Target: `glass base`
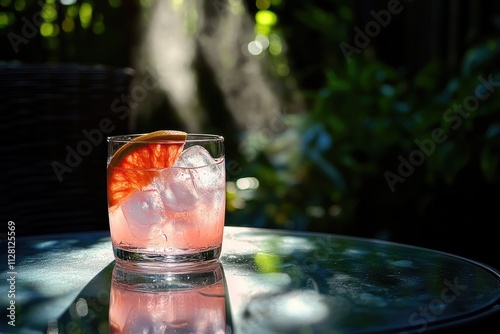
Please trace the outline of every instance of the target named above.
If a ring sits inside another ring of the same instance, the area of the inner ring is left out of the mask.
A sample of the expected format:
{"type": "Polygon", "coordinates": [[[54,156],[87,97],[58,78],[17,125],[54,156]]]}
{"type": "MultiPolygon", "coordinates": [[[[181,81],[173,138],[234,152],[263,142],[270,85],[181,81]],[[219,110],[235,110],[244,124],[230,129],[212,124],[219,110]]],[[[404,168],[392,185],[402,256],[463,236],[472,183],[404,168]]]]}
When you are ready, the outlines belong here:
{"type": "Polygon", "coordinates": [[[174,267],[200,265],[219,260],[221,252],[221,246],[216,248],[195,253],[175,254],[165,254],[143,253],[135,251],[121,249],[117,247],[113,246],[113,250],[116,261],[120,266],[138,268],[153,268],[174,267]]]}
{"type": "Polygon", "coordinates": [[[129,270],[129,268],[124,268],[117,262],[113,270],[112,281],[115,287],[123,290],[149,292],[160,292],[165,291],[169,292],[187,290],[194,290],[220,283],[222,285],[223,276],[221,263],[217,261],[200,264],[193,267],[179,267],[156,270],[154,269],[145,271],[135,270],[129,270]]]}

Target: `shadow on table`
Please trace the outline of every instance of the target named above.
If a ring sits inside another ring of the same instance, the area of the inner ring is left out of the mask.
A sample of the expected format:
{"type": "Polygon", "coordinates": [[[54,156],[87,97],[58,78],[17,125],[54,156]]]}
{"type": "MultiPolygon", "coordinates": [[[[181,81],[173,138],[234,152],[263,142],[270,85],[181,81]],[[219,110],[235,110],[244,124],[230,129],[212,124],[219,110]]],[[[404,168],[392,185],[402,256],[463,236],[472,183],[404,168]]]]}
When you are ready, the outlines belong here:
{"type": "Polygon", "coordinates": [[[114,260],[91,280],[83,290],[79,294],[59,319],[55,322],[48,324],[47,333],[109,333],[109,325],[108,320],[111,280],[112,276],[112,271],[114,267],[114,260]]]}
{"type": "Polygon", "coordinates": [[[191,283],[182,278],[173,283],[169,273],[165,279],[158,279],[158,275],[147,274],[140,277],[152,278],[153,284],[139,284],[128,276],[116,268],[114,261],[105,268],[84,288],[58,320],[48,326],[47,333],[148,333],[165,333],[171,330],[181,333],[215,332],[232,333],[233,326],[223,268],[220,263],[215,264],[220,275],[209,285],[206,277],[201,281],[206,286],[193,288],[191,283]]]}
{"type": "MultiPolygon", "coordinates": [[[[0,291],[4,297],[0,298],[0,317],[7,320],[0,322],[0,333],[45,333],[49,322],[58,318],[84,286],[98,273],[112,261],[112,253],[109,249],[109,232],[98,232],[75,235],[59,234],[17,238],[15,242],[15,260],[10,268],[4,267],[4,278],[12,278],[11,282],[0,283],[0,291]],[[9,303],[15,303],[15,310],[8,310],[9,303]],[[14,326],[7,323],[15,318],[14,326]]],[[[0,249],[7,249],[6,237],[0,243],[0,249]]]]}

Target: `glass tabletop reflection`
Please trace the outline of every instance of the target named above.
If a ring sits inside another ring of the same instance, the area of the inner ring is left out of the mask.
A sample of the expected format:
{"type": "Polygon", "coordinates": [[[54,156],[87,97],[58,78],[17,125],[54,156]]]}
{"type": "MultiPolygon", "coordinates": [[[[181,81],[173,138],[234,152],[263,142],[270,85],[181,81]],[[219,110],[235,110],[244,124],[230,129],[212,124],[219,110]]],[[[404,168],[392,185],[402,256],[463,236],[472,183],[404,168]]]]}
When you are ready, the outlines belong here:
{"type": "MultiPolygon", "coordinates": [[[[5,277],[14,276],[15,299],[2,298],[3,319],[8,319],[10,299],[15,301],[15,328],[4,321],[0,325],[0,332],[5,333],[284,333],[426,333],[464,324],[472,320],[498,314],[500,306],[500,276],[498,270],[464,258],[427,249],[376,240],[324,234],[236,227],[226,227],[222,255],[219,261],[195,272],[150,274],[137,277],[119,268],[114,261],[108,233],[104,232],[42,236],[16,239],[16,262],[14,271],[3,271],[5,277]]],[[[2,295],[7,296],[12,286],[2,286],[2,295]]]]}

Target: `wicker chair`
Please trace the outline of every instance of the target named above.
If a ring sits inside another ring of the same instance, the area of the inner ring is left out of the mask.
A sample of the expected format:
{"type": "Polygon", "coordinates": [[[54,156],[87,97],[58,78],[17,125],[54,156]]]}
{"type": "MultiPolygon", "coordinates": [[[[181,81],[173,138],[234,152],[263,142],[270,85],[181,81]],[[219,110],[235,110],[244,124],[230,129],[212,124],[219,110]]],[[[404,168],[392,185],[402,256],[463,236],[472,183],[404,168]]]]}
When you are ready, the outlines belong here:
{"type": "Polygon", "coordinates": [[[133,73],[130,69],[114,69],[102,66],[92,66],[73,64],[41,65],[0,63],[0,118],[4,140],[1,147],[2,165],[2,216],[5,221],[14,220],[17,235],[25,235],[108,229],[106,190],[106,160],[107,154],[106,135],[126,133],[128,129],[126,113],[128,109],[128,101],[122,96],[128,92],[133,73]]]}

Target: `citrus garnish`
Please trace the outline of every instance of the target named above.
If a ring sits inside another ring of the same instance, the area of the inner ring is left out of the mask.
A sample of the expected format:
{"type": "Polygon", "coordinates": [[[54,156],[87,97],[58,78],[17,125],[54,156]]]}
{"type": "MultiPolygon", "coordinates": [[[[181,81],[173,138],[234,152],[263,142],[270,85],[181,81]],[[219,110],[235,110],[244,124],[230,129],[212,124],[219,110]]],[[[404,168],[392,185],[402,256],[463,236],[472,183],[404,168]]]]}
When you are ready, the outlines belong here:
{"type": "Polygon", "coordinates": [[[175,164],[183,149],[187,137],[187,133],[179,131],[167,130],[161,130],[139,136],[135,138],[118,149],[112,157],[108,167],[108,199],[110,208],[120,202],[135,191],[139,190],[150,183],[158,173],[153,169],[158,169],[170,167],[175,164]]]}

